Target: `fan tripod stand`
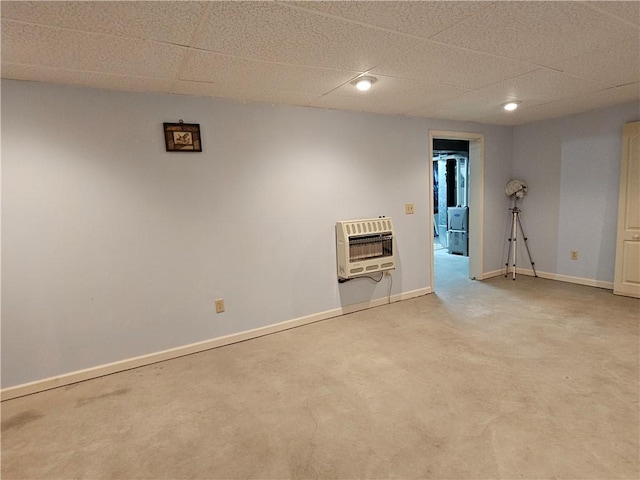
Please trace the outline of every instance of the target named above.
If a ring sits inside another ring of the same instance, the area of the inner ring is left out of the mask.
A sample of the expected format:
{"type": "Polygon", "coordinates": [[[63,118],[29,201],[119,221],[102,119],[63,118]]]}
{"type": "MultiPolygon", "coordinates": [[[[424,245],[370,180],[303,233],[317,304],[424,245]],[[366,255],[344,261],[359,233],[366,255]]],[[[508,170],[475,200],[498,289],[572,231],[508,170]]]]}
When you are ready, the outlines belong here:
{"type": "Polygon", "coordinates": [[[509,247],[505,271],[505,277],[508,277],[509,265],[509,258],[512,259],[513,272],[512,273],[514,282],[516,279],[516,263],[517,255],[516,257],[517,235],[517,227],[519,226],[521,232],[532,269],[535,277],[537,277],[535,266],[531,256],[527,242],[527,238],[524,233],[519,214],[522,212],[517,206],[517,197],[514,200],[514,207],[509,209],[512,213],[511,234],[511,238],[509,238],[509,247]]]}

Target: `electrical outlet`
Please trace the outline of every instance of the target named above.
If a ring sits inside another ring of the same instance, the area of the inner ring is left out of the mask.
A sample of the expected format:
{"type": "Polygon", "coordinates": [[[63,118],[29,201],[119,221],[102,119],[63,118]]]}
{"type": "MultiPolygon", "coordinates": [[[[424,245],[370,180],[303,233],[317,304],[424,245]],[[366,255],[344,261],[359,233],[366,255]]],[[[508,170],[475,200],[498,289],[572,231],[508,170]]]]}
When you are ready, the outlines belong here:
{"type": "Polygon", "coordinates": [[[571,251],[571,260],[578,260],[578,251],[571,251]]]}
{"type": "Polygon", "coordinates": [[[414,204],[412,203],[406,203],[405,206],[405,214],[414,214],[414,204]]]}
{"type": "Polygon", "coordinates": [[[224,300],[225,299],[216,299],[215,302],[215,309],[216,313],[221,313],[225,311],[224,300]]]}

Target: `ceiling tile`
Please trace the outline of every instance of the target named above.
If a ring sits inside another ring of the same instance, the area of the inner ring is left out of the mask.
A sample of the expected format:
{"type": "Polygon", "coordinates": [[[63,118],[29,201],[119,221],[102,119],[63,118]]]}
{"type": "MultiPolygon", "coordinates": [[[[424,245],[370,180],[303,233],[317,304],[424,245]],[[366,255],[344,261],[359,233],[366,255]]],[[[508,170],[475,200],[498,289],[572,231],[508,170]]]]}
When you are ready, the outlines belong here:
{"type": "Polygon", "coordinates": [[[551,70],[543,68],[514,78],[508,79],[480,89],[476,91],[480,96],[489,95],[493,97],[503,96],[505,100],[512,99],[526,101],[535,101],[542,103],[576,95],[601,90],[612,86],[607,84],[579,78],[551,70]]]}
{"type": "Polygon", "coordinates": [[[633,24],[640,27],[640,2],[636,1],[593,1],[587,2],[587,6],[605,11],[608,13],[633,24]]]}
{"type": "Polygon", "coordinates": [[[178,81],[172,86],[171,93],[232,99],[244,102],[275,103],[279,104],[302,105],[302,106],[310,104],[318,95],[301,92],[281,90],[274,90],[263,88],[250,88],[245,85],[229,83],[215,83],[182,81],[178,81]]]}
{"type": "Polygon", "coordinates": [[[2,29],[2,77],[107,88],[222,97],[244,101],[269,102],[494,123],[510,125],[638,100],[638,82],[640,75],[640,2],[475,2],[396,1],[310,2],[247,2],[111,1],[1,2],[2,29]],[[349,81],[367,71],[380,80],[366,96],[355,91],[349,81]],[[523,102],[515,114],[505,115],[500,106],[511,98],[523,102]]]}
{"type": "Polygon", "coordinates": [[[626,41],[637,41],[638,30],[612,17],[603,15],[579,2],[523,1],[515,2],[497,2],[467,20],[435,36],[436,40],[461,47],[534,63],[538,65],[551,66],[566,58],[574,57],[582,53],[587,53],[600,45],[614,45],[626,41]]]}
{"type": "Polygon", "coordinates": [[[188,45],[205,10],[207,2],[192,2],[142,1],[131,2],[115,1],[4,1],[2,5],[2,18],[83,31],[167,42],[182,45],[188,45]]]}
{"type": "Polygon", "coordinates": [[[452,86],[433,84],[411,80],[390,77],[378,76],[377,81],[368,92],[360,92],[351,83],[344,85],[330,93],[315,100],[312,104],[314,106],[330,108],[344,108],[351,110],[373,112],[384,112],[396,114],[401,114],[413,109],[435,103],[444,99],[457,97],[467,91],[452,86]]]}
{"type": "Polygon", "coordinates": [[[137,77],[90,72],[68,70],[27,65],[2,64],[3,78],[44,82],[48,83],[76,85],[96,88],[142,92],[168,92],[174,80],[168,79],[137,77]]]}
{"type": "Polygon", "coordinates": [[[608,83],[614,86],[640,81],[640,37],[639,42],[634,45],[626,42],[612,46],[600,46],[586,54],[582,54],[565,60],[558,64],[557,68],[565,72],[585,78],[608,83]]]}
{"type": "Polygon", "coordinates": [[[441,31],[458,23],[488,6],[488,2],[478,1],[430,1],[418,2],[412,1],[350,2],[320,1],[318,2],[295,2],[296,5],[351,20],[424,38],[429,38],[441,31]]]}
{"type": "Polygon", "coordinates": [[[417,42],[413,39],[312,13],[308,11],[284,6],[270,2],[212,2],[211,11],[205,22],[200,38],[194,42],[194,47],[248,58],[299,65],[364,71],[409,48],[417,42]]]}
{"type": "MultiPolygon", "coordinates": [[[[425,107],[417,107],[408,111],[407,113],[416,116],[422,116],[440,118],[478,120],[487,116],[496,116],[511,117],[513,112],[507,112],[502,108],[503,104],[510,100],[518,100],[514,97],[506,97],[501,91],[472,91],[456,97],[455,98],[443,99],[425,107]]],[[[528,99],[521,102],[521,107],[529,105],[536,105],[542,103],[540,100],[528,99]]]]}
{"type": "Polygon", "coordinates": [[[432,42],[425,42],[386,63],[372,69],[370,73],[409,78],[418,79],[428,82],[448,84],[468,89],[475,89],[498,81],[502,79],[516,76],[537,69],[538,67],[523,63],[432,42]]]}
{"type": "Polygon", "coordinates": [[[171,78],[177,74],[183,57],[187,48],[154,42],[137,40],[51,28],[11,21],[3,20],[2,25],[2,63],[28,64],[73,70],[83,70],[125,75],[161,78],[171,78]]]}
{"type": "Polygon", "coordinates": [[[180,80],[206,82],[217,84],[228,84],[251,91],[281,90],[320,95],[330,91],[358,76],[358,72],[298,66],[252,60],[225,55],[221,55],[206,51],[192,50],[184,67],[180,73],[180,80]]]}
{"type": "Polygon", "coordinates": [[[508,115],[496,115],[492,117],[488,116],[484,117],[485,122],[507,125],[517,125],[584,112],[586,111],[634,102],[638,102],[638,110],[640,114],[640,82],[615,88],[610,88],[596,92],[583,94],[553,102],[532,106],[525,105],[508,115]]]}
{"type": "Polygon", "coordinates": [[[636,83],[614,88],[610,88],[594,92],[578,95],[555,102],[523,109],[522,114],[529,121],[563,116],[569,114],[607,107],[607,106],[618,105],[631,102],[638,102],[638,111],[640,114],[640,83],[636,83]]]}

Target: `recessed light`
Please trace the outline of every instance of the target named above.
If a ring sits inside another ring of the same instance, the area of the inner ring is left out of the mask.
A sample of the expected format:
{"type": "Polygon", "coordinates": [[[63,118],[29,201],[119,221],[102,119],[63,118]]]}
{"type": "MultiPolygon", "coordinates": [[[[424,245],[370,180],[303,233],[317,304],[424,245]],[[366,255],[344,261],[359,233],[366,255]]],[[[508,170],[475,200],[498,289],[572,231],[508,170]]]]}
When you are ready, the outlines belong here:
{"type": "Polygon", "coordinates": [[[365,76],[364,77],[360,77],[353,82],[358,90],[362,91],[366,91],[370,89],[371,87],[377,80],[375,77],[365,76]]]}
{"type": "Polygon", "coordinates": [[[517,109],[518,107],[520,102],[509,102],[503,105],[504,110],[509,111],[513,111],[517,109]]]}

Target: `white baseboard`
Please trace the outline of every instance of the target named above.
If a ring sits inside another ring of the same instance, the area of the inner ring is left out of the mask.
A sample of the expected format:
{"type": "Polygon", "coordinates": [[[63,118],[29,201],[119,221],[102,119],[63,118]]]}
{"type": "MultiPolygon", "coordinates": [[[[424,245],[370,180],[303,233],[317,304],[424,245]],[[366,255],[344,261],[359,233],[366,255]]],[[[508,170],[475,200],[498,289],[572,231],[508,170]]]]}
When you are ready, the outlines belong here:
{"type": "MultiPolygon", "coordinates": [[[[538,277],[548,279],[588,286],[606,289],[613,290],[613,282],[602,281],[598,280],[579,277],[546,272],[536,271],[538,277]]],[[[515,273],[534,276],[533,270],[529,269],[523,269],[517,268],[515,273]]]]}
{"type": "Polygon", "coordinates": [[[27,395],[131,369],[195,353],[236,343],[324,320],[386,304],[421,296],[432,292],[432,288],[423,288],[415,290],[352,305],[342,307],[238,333],[132,358],[98,366],[3,389],[0,393],[2,401],[8,400],[27,395]]]}
{"type": "MultiPolygon", "coordinates": [[[[0,392],[1,401],[7,400],[123,371],[155,363],[236,343],[351,313],[428,294],[433,292],[431,286],[373,300],[309,315],[263,327],[149,354],[98,366],[3,389],[0,392]]],[[[571,283],[613,290],[613,283],[545,272],[537,272],[539,277],[571,283]]],[[[504,269],[483,273],[481,280],[504,275],[504,269]]],[[[533,270],[517,268],[515,273],[533,276],[533,270]]]]}
{"type": "Polygon", "coordinates": [[[504,269],[500,269],[502,270],[497,270],[489,272],[484,272],[481,277],[480,280],[484,280],[490,278],[496,277],[497,276],[504,275],[504,269]]]}
{"type": "MultiPolygon", "coordinates": [[[[613,290],[613,282],[609,282],[596,280],[553,273],[536,271],[537,277],[582,285],[606,289],[613,290]]],[[[505,269],[483,273],[482,280],[502,275],[504,275],[505,269]]],[[[516,268],[516,274],[519,275],[535,276],[532,269],[516,268]]],[[[509,270],[509,275],[513,274],[511,267],[509,270]]]]}

